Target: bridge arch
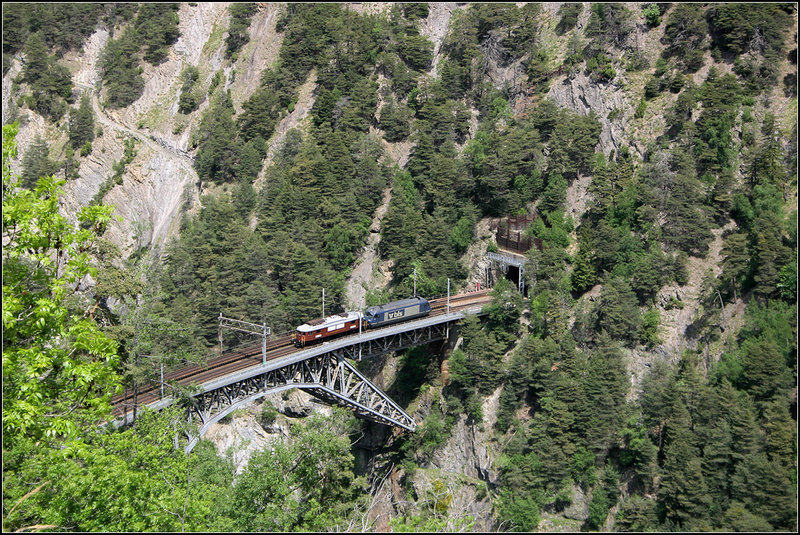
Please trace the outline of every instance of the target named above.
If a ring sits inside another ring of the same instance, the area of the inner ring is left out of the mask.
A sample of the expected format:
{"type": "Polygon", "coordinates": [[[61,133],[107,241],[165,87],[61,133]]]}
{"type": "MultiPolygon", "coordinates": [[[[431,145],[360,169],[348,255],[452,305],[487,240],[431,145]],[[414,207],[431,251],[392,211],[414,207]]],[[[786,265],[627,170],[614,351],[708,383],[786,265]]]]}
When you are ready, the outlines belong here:
{"type": "Polygon", "coordinates": [[[185,452],[190,452],[212,425],[233,411],[268,394],[296,388],[304,390],[326,402],[351,408],[358,416],[373,421],[403,428],[413,432],[417,425],[413,418],[351,365],[331,354],[326,354],[319,357],[271,370],[227,384],[223,387],[207,391],[194,397],[192,405],[189,409],[189,419],[198,421],[199,427],[197,435],[189,437],[185,452]]]}

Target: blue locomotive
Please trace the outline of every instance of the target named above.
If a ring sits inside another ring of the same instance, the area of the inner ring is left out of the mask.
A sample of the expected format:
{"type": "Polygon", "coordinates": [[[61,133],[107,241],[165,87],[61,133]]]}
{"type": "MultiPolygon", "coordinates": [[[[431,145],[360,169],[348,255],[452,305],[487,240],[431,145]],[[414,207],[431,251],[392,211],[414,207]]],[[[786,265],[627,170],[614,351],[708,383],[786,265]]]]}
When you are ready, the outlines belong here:
{"type": "Polygon", "coordinates": [[[364,319],[367,328],[381,327],[390,324],[414,318],[426,316],[430,314],[431,308],[429,303],[425,298],[419,297],[414,297],[367,308],[365,312],[364,319]]]}

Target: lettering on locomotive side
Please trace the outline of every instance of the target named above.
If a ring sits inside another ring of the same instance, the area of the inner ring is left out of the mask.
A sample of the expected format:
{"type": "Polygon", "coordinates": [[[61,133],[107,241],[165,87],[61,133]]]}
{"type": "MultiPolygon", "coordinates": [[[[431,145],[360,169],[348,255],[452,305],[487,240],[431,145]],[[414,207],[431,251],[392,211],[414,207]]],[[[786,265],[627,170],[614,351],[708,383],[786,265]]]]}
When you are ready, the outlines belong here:
{"type": "Polygon", "coordinates": [[[404,316],[405,314],[405,309],[401,309],[396,311],[387,313],[386,318],[388,320],[399,318],[404,316]]]}

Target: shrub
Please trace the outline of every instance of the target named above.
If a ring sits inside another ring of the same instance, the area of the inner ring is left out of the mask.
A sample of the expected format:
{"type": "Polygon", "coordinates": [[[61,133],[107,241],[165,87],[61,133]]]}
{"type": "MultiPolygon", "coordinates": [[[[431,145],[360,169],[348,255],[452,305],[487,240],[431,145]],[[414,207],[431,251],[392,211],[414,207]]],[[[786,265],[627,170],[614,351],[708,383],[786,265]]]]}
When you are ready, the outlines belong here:
{"type": "Polygon", "coordinates": [[[217,71],[212,78],[209,86],[208,95],[211,95],[222,80],[223,75],[221,71],[217,71]]]}
{"type": "Polygon", "coordinates": [[[183,114],[187,114],[197,109],[199,103],[193,91],[195,84],[199,77],[199,70],[193,66],[189,66],[181,73],[181,78],[183,83],[181,93],[179,99],[178,111],[183,114]]]}
{"type": "Polygon", "coordinates": [[[611,64],[611,60],[607,55],[600,53],[593,57],[588,59],[586,69],[593,82],[607,82],[612,80],[616,76],[616,72],[611,64]]]}
{"type": "Polygon", "coordinates": [[[645,83],[644,98],[649,100],[654,98],[658,96],[660,91],[660,83],[659,79],[655,77],[652,77],[645,83]]]}
{"type": "Polygon", "coordinates": [[[413,69],[419,71],[423,71],[428,68],[433,58],[433,43],[423,36],[419,35],[405,35],[400,40],[399,47],[399,52],[402,59],[413,69]]]}
{"type": "Polygon", "coordinates": [[[248,31],[250,20],[257,10],[257,4],[250,2],[244,2],[240,3],[232,3],[230,9],[230,24],[226,41],[226,57],[230,58],[247,43],[250,39],[248,31]]]}
{"type": "Polygon", "coordinates": [[[414,3],[408,3],[403,5],[403,14],[406,19],[410,21],[427,18],[429,12],[429,8],[428,3],[422,2],[416,2],[414,3]]]}
{"type": "Polygon", "coordinates": [[[634,117],[638,119],[643,117],[647,106],[646,99],[643,97],[640,101],[635,110],[634,117]]]}
{"type": "Polygon", "coordinates": [[[657,4],[648,4],[643,7],[642,12],[648,25],[652,27],[656,27],[660,25],[661,20],[660,19],[661,12],[657,4]]]}
{"type": "Polygon", "coordinates": [[[677,72],[671,80],[669,84],[669,90],[673,93],[679,93],[684,86],[685,82],[685,77],[681,73],[677,72]]]}
{"type": "Polygon", "coordinates": [[[657,308],[650,308],[642,315],[642,327],[640,336],[640,340],[650,348],[652,348],[662,342],[658,335],[660,320],[660,314],[657,308]]]}
{"type": "Polygon", "coordinates": [[[262,407],[261,412],[259,418],[261,425],[265,427],[270,426],[274,423],[279,413],[270,401],[265,401],[262,407]]]}

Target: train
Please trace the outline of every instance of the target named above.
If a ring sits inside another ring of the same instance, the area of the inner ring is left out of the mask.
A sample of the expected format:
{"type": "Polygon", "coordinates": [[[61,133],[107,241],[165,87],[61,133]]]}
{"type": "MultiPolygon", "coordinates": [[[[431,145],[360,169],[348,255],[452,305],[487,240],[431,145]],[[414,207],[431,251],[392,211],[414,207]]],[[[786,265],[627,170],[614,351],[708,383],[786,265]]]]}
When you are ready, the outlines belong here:
{"type": "Polygon", "coordinates": [[[420,297],[413,297],[406,299],[390,302],[382,305],[368,307],[363,315],[358,312],[348,312],[310,321],[297,327],[291,336],[294,343],[298,348],[346,334],[359,331],[359,329],[373,329],[403,321],[428,316],[432,310],[427,299],[420,297]]]}

